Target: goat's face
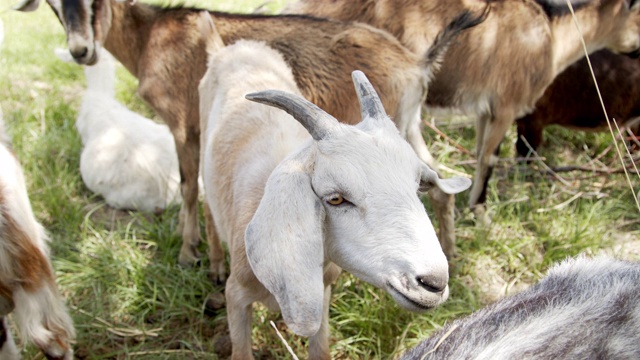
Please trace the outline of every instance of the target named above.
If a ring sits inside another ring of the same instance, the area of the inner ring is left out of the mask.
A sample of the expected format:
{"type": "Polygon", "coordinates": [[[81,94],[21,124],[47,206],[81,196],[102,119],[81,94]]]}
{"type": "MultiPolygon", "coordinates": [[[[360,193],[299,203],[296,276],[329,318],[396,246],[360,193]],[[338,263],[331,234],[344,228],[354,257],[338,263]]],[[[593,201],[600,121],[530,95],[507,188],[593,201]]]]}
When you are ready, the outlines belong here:
{"type": "Polygon", "coordinates": [[[389,120],[389,126],[364,131],[344,125],[325,139],[317,142],[311,179],[312,187],[324,209],[325,252],[328,259],[360,278],[389,292],[399,304],[408,309],[416,311],[437,306],[448,297],[448,265],[428,216],[417,195],[424,167],[413,150],[389,120]]]}
{"type": "Polygon", "coordinates": [[[623,54],[634,57],[640,56],[640,0],[617,0],[615,5],[608,7],[602,7],[609,11],[613,11],[615,15],[609,20],[612,28],[611,34],[607,42],[607,48],[616,53],[623,54]]]}
{"type": "Polygon", "coordinates": [[[286,159],[273,172],[267,182],[263,198],[246,231],[245,238],[247,257],[256,276],[276,298],[288,325],[297,334],[309,336],[317,332],[321,322],[324,289],[323,270],[328,261],[333,262],[362,279],[389,292],[400,305],[410,310],[419,311],[434,307],[445,301],[448,295],[448,265],[429,219],[417,193],[420,188],[436,186],[448,193],[460,192],[470,187],[470,181],[464,178],[442,179],[420,160],[387,116],[377,95],[362,73],[354,71],[354,79],[363,114],[363,121],[355,127],[342,124],[304,99],[278,91],[269,91],[248,95],[249,99],[280,107],[291,114],[308,129],[315,141],[286,159]]]}
{"type": "MultiPolygon", "coordinates": [[[[46,0],[65,29],[69,51],[78,64],[91,65],[95,64],[98,60],[99,48],[103,44],[111,25],[111,9],[110,0],[46,0]]],[[[15,8],[22,11],[34,11],[39,5],[40,0],[25,0],[15,8]]]]}

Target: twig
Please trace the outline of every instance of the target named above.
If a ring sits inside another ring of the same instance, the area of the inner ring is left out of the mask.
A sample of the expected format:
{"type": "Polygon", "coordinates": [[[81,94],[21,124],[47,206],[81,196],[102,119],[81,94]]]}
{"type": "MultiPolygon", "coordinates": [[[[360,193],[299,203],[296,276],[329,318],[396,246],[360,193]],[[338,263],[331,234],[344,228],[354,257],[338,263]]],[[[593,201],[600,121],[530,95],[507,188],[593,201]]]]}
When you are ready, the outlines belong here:
{"type": "Polygon", "coordinates": [[[272,321],[270,321],[271,326],[273,327],[281,341],[282,341],[284,345],[293,358],[295,360],[299,360],[297,356],[295,354],[292,349],[286,341],[278,330],[274,322],[272,321]]]}
{"type": "Polygon", "coordinates": [[[549,211],[554,210],[559,210],[565,207],[569,204],[583,195],[583,192],[579,192],[566,201],[562,203],[556,205],[550,208],[541,208],[536,210],[536,212],[540,213],[549,211]]]}
{"type": "Polygon", "coordinates": [[[163,350],[143,351],[139,351],[135,352],[127,353],[127,357],[136,356],[153,355],[170,354],[185,353],[203,355],[201,356],[212,355],[206,352],[200,351],[196,352],[192,350],[188,349],[169,349],[167,350],[163,350]]]}
{"type": "MultiPolygon", "coordinates": [[[[613,128],[604,104],[600,90],[589,56],[582,32],[570,0],[566,0],[566,3],[570,11],[577,30],[580,35],[580,39],[591,74],[592,78],[594,82],[596,91],[609,128],[618,157],[623,168],[627,183],[631,191],[638,210],[640,211],[640,201],[631,182],[631,179],[627,170],[624,166],[623,156],[619,148],[613,128]]],[[[614,123],[617,129],[617,124],[614,123]]],[[[625,148],[628,150],[625,144],[625,148]]]]}
{"type": "Polygon", "coordinates": [[[459,171],[450,168],[441,164],[438,164],[438,169],[461,177],[473,178],[473,176],[464,172],[459,171]]]}
{"type": "MultiPolygon", "coordinates": [[[[543,161],[539,161],[540,164],[553,176],[557,179],[564,185],[568,187],[572,186],[571,185],[568,181],[561,177],[543,161]]],[[[521,138],[529,150],[529,152],[534,154],[535,157],[540,158],[540,157],[537,152],[533,149],[524,136],[521,136],[521,138]]]]}
{"type": "Polygon", "coordinates": [[[473,156],[473,154],[468,150],[445,134],[441,131],[434,125],[423,119],[422,118],[422,123],[438,134],[440,136],[441,136],[459,150],[468,155],[473,156]]]}
{"type": "Polygon", "coordinates": [[[420,360],[424,360],[427,356],[428,355],[436,351],[439,346],[443,343],[458,326],[457,324],[451,327],[439,340],[436,344],[433,349],[423,355],[420,360]]]}
{"type": "Polygon", "coordinates": [[[592,168],[581,166],[568,165],[566,166],[561,166],[552,168],[556,173],[563,172],[581,171],[588,172],[593,172],[597,173],[604,174],[625,173],[623,168],[611,169],[604,169],[592,168]]]}

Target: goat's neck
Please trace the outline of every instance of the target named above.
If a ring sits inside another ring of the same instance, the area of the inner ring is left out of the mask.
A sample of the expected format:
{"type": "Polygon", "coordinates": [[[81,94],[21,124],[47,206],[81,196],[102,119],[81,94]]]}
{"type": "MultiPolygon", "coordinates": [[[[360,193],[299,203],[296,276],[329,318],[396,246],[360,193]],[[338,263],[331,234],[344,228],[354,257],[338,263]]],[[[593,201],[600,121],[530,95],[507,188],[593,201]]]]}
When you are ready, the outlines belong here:
{"type": "Polygon", "coordinates": [[[138,77],[138,65],[141,54],[144,49],[149,37],[150,26],[157,17],[156,11],[152,8],[143,4],[139,4],[131,5],[127,2],[122,3],[111,0],[112,18],[111,27],[105,40],[104,46],[114,57],[120,61],[127,70],[136,77],[138,77]]]}
{"type": "Polygon", "coordinates": [[[601,15],[599,9],[593,6],[588,6],[575,11],[576,18],[580,28],[580,32],[576,27],[575,22],[571,14],[552,19],[551,24],[551,28],[553,36],[553,62],[554,76],[558,75],[569,66],[585,56],[580,33],[584,39],[588,54],[606,47],[606,39],[609,35],[610,27],[601,20],[601,15]]]}

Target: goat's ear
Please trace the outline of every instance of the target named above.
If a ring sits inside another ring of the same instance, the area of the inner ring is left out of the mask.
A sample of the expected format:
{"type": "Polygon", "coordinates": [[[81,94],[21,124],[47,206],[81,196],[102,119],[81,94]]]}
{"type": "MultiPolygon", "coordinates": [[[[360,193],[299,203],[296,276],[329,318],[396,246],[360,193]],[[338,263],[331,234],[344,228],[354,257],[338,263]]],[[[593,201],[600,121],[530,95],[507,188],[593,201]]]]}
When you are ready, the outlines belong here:
{"type": "Polygon", "coordinates": [[[23,0],[22,2],[14,6],[13,9],[18,11],[27,12],[35,11],[39,6],[40,2],[40,0],[23,0]]]}
{"type": "Polygon", "coordinates": [[[312,189],[310,176],[307,171],[310,148],[294,158],[285,159],[274,171],[268,179],[263,196],[257,210],[247,228],[245,235],[246,253],[252,269],[258,279],[276,298],[288,327],[295,333],[302,336],[313,336],[319,329],[322,321],[324,288],[323,277],[324,250],[323,243],[323,233],[324,207],[312,189]]]}
{"type": "Polygon", "coordinates": [[[209,58],[216,52],[221,49],[225,46],[223,41],[214,23],[210,13],[207,11],[200,11],[198,24],[199,30],[205,42],[206,46],[206,51],[209,58]]]}
{"type": "Polygon", "coordinates": [[[423,163],[421,167],[421,178],[419,190],[424,192],[429,190],[435,186],[447,194],[457,194],[469,188],[472,183],[470,179],[463,177],[454,177],[445,179],[441,179],[436,172],[427,165],[423,163]]]}

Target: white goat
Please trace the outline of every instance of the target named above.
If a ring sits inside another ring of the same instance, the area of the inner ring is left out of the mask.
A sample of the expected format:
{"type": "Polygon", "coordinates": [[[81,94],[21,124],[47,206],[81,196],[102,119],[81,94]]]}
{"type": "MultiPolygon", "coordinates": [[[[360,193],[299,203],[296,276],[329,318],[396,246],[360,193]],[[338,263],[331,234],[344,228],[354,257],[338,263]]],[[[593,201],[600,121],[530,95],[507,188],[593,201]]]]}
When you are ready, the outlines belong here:
{"type": "Polygon", "coordinates": [[[19,359],[19,352],[15,345],[4,317],[13,311],[23,338],[33,342],[50,359],[72,359],[74,353],[69,342],[76,336],[71,319],[67,313],[62,298],[57,289],[53,272],[48,256],[47,238],[44,230],[34,217],[26,189],[23,173],[19,163],[11,149],[0,111],[0,179],[0,359],[5,360],[19,359]]]}
{"type": "Polygon", "coordinates": [[[584,256],[562,262],[551,269],[542,281],[517,295],[499,301],[465,318],[454,321],[404,355],[402,359],[585,359],[640,359],[640,264],[604,258],[589,259],[584,256]]]}
{"type": "MultiPolygon", "coordinates": [[[[115,63],[111,55],[103,48],[100,60],[96,65],[84,67],[87,86],[77,120],[76,125],[82,139],[83,147],[80,162],[80,170],[84,183],[90,190],[103,196],[108,204],[115,208],[159,212],[172,203],[180,203],[180,178],[177,155],[172,134],[166,125],[156,123],[128,109],[115,99],[115,63]]],[[[74,62],[68,50],[56,49],[56,53],[63,61],[74,62]]]]}
{"type": "MultiPolygon", "coordinates": [[[[209,62],[207,71],[199,86],[203,169],[206,199],[215,220],[216,234],[229,243],[231,272],[226,285],[227,312],[234,359],[251,359],[251,306],[255,300],[282,311],[285,322],[294,333],[310,337],[309,358],[329,358],[328,310],[331,284],[339,274],[339,266],[368,282],[386,290],[403,308],[418,311],[437,306],[448,298],[448,265],[430,221],[416,191],[436,186],[446,193],[456,193],[469,188],[470,180],[462,178],[440,180],[434,171],[422,163],[385,113],[377,94],[361,72],[354,72],[353,77],[362,111],[362,122],[355,126],[341,124],[333,117],[301,97],[290,69],[279,53],[261,43],[242,41],[218,51],[223,41],[216,39],[208,43],[209,62]],[[263,91],[247,95],[248,99],[280,108],[290,114],[245,100],[245,93],[263,91]]],[[[210,244],[212,265],[225,271],[218,237],[210,244]]]]}

